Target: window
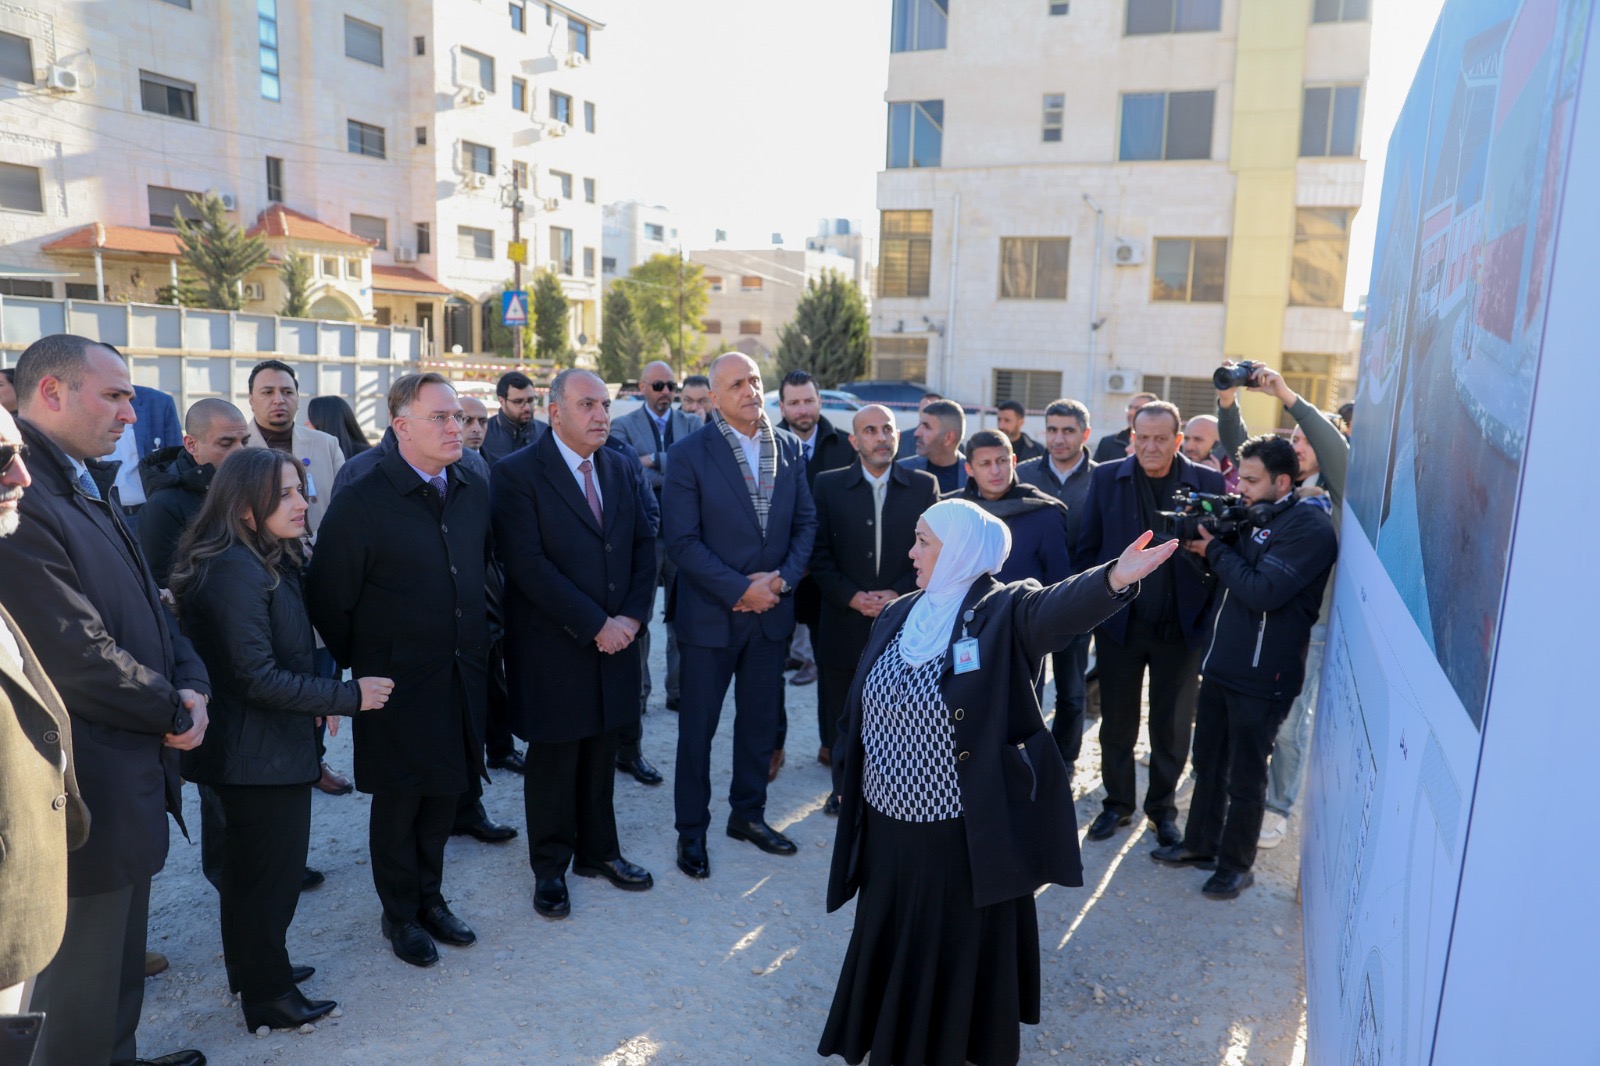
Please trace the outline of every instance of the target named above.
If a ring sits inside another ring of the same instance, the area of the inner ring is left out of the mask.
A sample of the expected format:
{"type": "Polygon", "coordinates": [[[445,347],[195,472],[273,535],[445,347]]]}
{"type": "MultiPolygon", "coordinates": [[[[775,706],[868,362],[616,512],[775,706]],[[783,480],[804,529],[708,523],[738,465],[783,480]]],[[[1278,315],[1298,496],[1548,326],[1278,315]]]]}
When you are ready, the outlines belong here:
{"type": "Polygon", "coordinates": [[[347,258],[345,261],[345,273],[347,278],[354,280],[360,280],[362,276],[362,264],[360,258],[347,258]]]}
{"type": "Polygon", "coordinates": [[[1226,272],[1227,242],[1225,238],[1203,238],[1199,239],[1156,239],[1152,300],[1184,302],[1222,302],[1226,272]]]}
{"type": "Polygon", "coordinates": [[[379,67],[384,66],[382,28],[347,15],[344,20],[345,40],[345,56],[379,67]]]}
{"type": "Polygon", "coordinates": [[[282,158],[267,156],[266,161],[266,184],[268,201],[274,203],[280,203],[284,202],[283,181],[283,162],[282,158]]]}
{"type": "Polygon", "coordinates": [[[568,21],[568,53],[582,56],[586,59],[590,57],[589,25],[569,16],[568,21]]]}
{"type": "Polygon", "coordinates": [[[701,330],[704,334],[713,335],[720,335],[722,332],[722,325],[720,320],[708,320],[701,321],[701,330]]]}
{"type": "Polygon", "coordinates": [[[463,169],[467,172],[493,177],[495,173],[495,150],[491,147],[464,141],[462,141],[462,159],[463,169]]]}
{"type": "Polygon", "coordinates": [[[527,84],[524,79],[512,77],[511,82],[511,106],[517,111],[526,112],[528,105],[527,84]]]}
{"type": "Polygon", "coordinates": [[[943,111],[942,100],[923,101],[889,104],[887,168],[923,167],[939,167],[941,162],[943,111]]]}
{"type": "Polygon", "coordinates": [[[105,297],[96,288],[95,284],[75,283],[65,283],[65,298],[71,300],[101,300],[105,297]]]}
{"type": "Polygon", "coordinates": [[[615,257],[606,257],[602,256],[602,272],[609,275],[616,273],[617,263],[615,257]]]}
{"type": "Polygon", "coordinates": [[[569,276],[573,274],[573,234],[571,229],[559,227],[551,227],[549,235],[550,241],[550,254],[553,269],[559,274],[569,276]]]}
{"type": "Polygon", "coordinates": [[[520,33],[526,33],[526,8],[522,0],[509,0],[509,11],[510,23],[513,30],[520,33]]]}
{"type": "Polygon", "coordinates": [[[740,292],[759,292],[763,290],[764,280],[762,277],[750,275],[741,276],[740,283],[740,292]]]}
{"type": "Polygon", "coordinates": [[[928,381],[927,364],[929,343],[926,337],[897,336],[877,337],[873,338],[874,377],[883,380],[912,381],[928,381]]]}
{"type": "Polygon", "coordinates": [[[258,41],[260,72],[260,90],[263,98],[274,101],[281,101],[281,85],[279,69],[279,48],[276,0],[257,0],[258,24],[258,41]]]}
{"type": "Polygon", "coordinates": [[[339,275],[339,260],[332,257],[322,257],[320,261],[320,273],[326,277],[337,278],[339,275]]]}
{"type": "Polygon", "coordinates": [[[1314,0],[1312,23],[1323,23],[1365,21],[1369,16],[1369,0],[1314,0]]]}
{"type": "Polygon", "coordinates": [[[431,254],[431,223],[416,223],[414,229],[415,249],[418,255],[431,254]]]}
{"type": "Polygon", "coordinates": [[[1300,157],[1353,157],[1357,155],[1361,105],[1362,85],[1345,85],[1307,87],[1304,91],[1300,157]]]}
{"type": "Polygon", "coordinates": [[[427,40],[425,36],[414,36],[414,54],[417,56],[425,56],[427,53],[427,40]]]}
{"type": "Polygon", "coordinates": [[[426,146],[428,142],[428,131],[426,126],[419,126],[415,128],[415,143],[419,146],[426,146]]]}
{"type": "Polygon", "coordinates": [[[0,295],[20,297],[53,298],[54,294],[53,283],[48,281],[38,281],[0,278],[0,295]]]}
{"type": "Polygon", "coordinates": [[[663,225],[648,222],[643,225],[645,239],[649,241],[660,242],[665,242],[665,232],[663,225]]]}
{"type": "Polygon", "coordinates": [[[570,124],[572,119],[572,96],[551,91],[549,102],[549,115],[552,120],[570,124]]]}
{"type": "Polygon", "coordinates": [[[1215,93],[1211,91],[1123,95],[1119,159],[1123,161],[1209,159],[1211,154],[1212,131],[1215,93]]]}
{"type": "Polygon", "coordinates": [[[583,121],[585,133],[596,133],[596,106],[594,102],[589,101],[585,101],[583,105],[583,121]]]}
{"type": "Polygon", "coordinates": [[[1043,117],[1042,140],[1048,144],[1062,141],[1064,121],[1064,94],[1046,94],[1043,98],[1043,117]]]}
{"type": "Polygon", "coordinates": [[[464,47],[460,49],[461,59],[461,80],[463,84],[479,86],[489,92],[495,92],[495,63],[494,58],[464,47]]]}
{"type": "Polygon", "coordinates": [[[486,260],[493,258],[494,235],[492,230],[474,227],[458,226],[458,255],[462,258],[486,260]]]}
{"type": "Polygon", "coordinates": [[[194,217],[198,214],[190,201],[190,196],[199,199],[201,194],[186,190],[154,186],[148,186],[147,191],[147,201],[149,216],[149,225],[157,227],[173,227],[173,216],[181,211],[187,217],[194,217]]]}
{"type": "Polygon", "coordinates": [[[1048,14],[1051,16],[1063,16],[1070,14],[1070,2],[1067,0],[1048,0],[1048,14]]]}
{"type": "Polygon", "coordinates": [[[558,182],[561,197],[569,200],[573,198],[573,178],[571,174],[552,170],[549,175],[558,182]]]}
{"type": "Polygon", "coordinates": [[[387,220],[380,217],[351,213],[350,218],[350,233],[367,240],[376,242],[375,247],[380,250],[387,250],[387,220]]]}
{"type": "Polygon", "coordinates": [[[1019,401],[1027,410],[1042,410],[1062,395],[1062,372],[1055,371],[994,369],[993,397],[996,404],[1008,401],[1019,401]]]}
{"type": "Polygon", "coordinates": [[[42,173],[39,168],[0,162],[0,209],[43,214],[44,210],[41,179],[42,173]]]}
{"type": "Polygon", "coordinates": [[[594,248],[586,246],[583,250],[583,275],[588,278],[594,278],[596,274],[595,266],[596,260],[596,253],[594,248]]]}
{"type": "Polygon", "coordinates": [[[1137,35],[1215,31],[1220,29],[1221,0],[1127,0],[1125,33],[1130,36],[1137,35]]]}
{"type": "Polygon", "coordinates": [[[142,107],[144,111],[197,122],[196,91],[194,84],[140,70],[140,83],[142,107]]]}
{"type": "Polygon", "coordinates": [[[925,297],[929,295],[931,248],[932,210],[894,210],[882,212],[880,235],[880,271],[878,295],[886,297],[925,297]]]}
{"type": "Polygon", "coordinates": [[[1157,395],[1176,405],[1183,413],[1208,412],[1215,410],[1216,390],[1210,378],[1170,377],[1145,374],[1141,376],[1140,390],[1157,395]]]}
{"type": "Polygon", "coordinates": [[[192,0],[164,0],[164,2],[171,4],[171,5],[190,10],[192,10],[192,0]]]}
{"type": "Polygon", "coordinates": [[[759,335],[762,331],[762,324],[760,320],[741,320],[739,323],[739,334],[748,336],[759,335]]]}
{"type": "Polygon", "coordinates": [[[511,165],[513,181],[518,189],[526,190],[530,187],[529,178],[529,168],[527,163],[519,161],[513,161],[511,165]]]}
{"type": "Polygon", "coordinates": [[[1297,208],[1289,303],[1294,306],[1343,307],[1349,248],[1350,226],[1353,210],[1341,208],[1297,208]]]}
{"type": "Polygon", "coordinates": [[[594,204],[597,200],[596,191],[596,181],[592,178],[583,178],[584,202],[594,204]]]}
{"type": "Polygon", "coordinates": [[[1000,262],[1000,298],[1005,299],[1042,299],[1065,300],[1067,295],[1070,240],[1065,238],[1002,238],[1000,262]]]}
{"type": "Polygon", "coordinates": [[[381,159],[386,158],[386,142],[384,128],[350,119],[347,123],[347,134],[348,152],[381,159]]]}
{"type": "Polygon", "coordinates": [[[30,39],[9,33],[0,32],[0,77],[28,84],[34,84],[35,74],[30,39]]]}
{"type": "Polygon", "coordinates": [[[944,49],[946,45],[948,14],[948,0],[894,0],[892,16],[891,52],[900,52],[944,49]]]}

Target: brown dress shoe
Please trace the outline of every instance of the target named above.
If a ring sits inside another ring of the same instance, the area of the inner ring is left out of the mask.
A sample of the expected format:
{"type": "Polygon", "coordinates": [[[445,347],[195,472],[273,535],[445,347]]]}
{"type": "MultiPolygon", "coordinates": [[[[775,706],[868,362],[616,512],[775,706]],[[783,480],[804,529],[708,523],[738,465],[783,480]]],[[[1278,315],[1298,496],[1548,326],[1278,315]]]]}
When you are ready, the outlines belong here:
{"type": "Polygon", "coordinates": [[[163,973],[169,969],[169,961],[163,953],[147,951],[145,955],[145,966],[144,973],[147,978],[163,973]]]}
{"type": "Polygon", "coordinates": [[[321,764],[321,776],[315,787],[329,795],[347,795],[354,791],[354,787],[351,781],[334,770],[324,760],[321,764]]]}
{"type": "Polygon", "coordinates": [[[775,749],[772,754],[769,767],[768,778],[769,782],[775,780],[786,761],[785,753],[783,749],[775,749]]]}

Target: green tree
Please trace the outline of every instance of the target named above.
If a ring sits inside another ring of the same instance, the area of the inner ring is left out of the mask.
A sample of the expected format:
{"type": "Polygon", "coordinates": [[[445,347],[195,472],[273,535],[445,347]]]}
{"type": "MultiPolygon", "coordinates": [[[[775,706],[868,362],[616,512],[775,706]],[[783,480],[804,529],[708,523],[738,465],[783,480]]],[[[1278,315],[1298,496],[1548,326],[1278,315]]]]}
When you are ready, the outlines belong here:
{"type": "Polygon", "coordinates": [[[220,198],[208,192],[202,197],[191,195],[188,199],[196,219],[190,221],[182,209],[174,212],[174,223],[185,246],[181,261],[190,268],[205,291],[206,306],[221,310],[241,310],[243,302],[239,284],[245,276],[266,262],[268,255],[267,245],[261,238],[249,236],[228,218],[220,198]]]}
{"type": "MultiPolygon", "coordinates": [[[[519,355],[513,354],[515,349],[513,328],[502,325],[498,306],[491,316],[487,341],[487,348],[492,351],[506,353],[508,357],[531,361],[535,354],[535,322],[538,318],[536,308],[530,306],[528,310],[529,322],[522,330],[522,351],[519,355]]],[[[504,282],[503,291],[516,291],[513,280],[504,282]]]]}
{"type": "Polygon", "coordinates": [[[645,344],[626,287],[614,284],[604,296],[602,334],[599,350],[598,367],[599,375],[608,382],[620,382],[636,379],[642,367],[645,344]]]}
{"type": "Polygon", "coordinates": [[[309,293],[312,282],[312,261],[309,257],[296,253],[290,253],[279,267],[279,274],[286,291],[285,301],[279,312],[283,317],[300,318],[309,317],[310,309],[309,293]]]}
{"type": "Polygon", "coordinates": [[[180,265],[177,286],[170,283],[158,287],[156,300],[160,304],[198,308],[205,308],[210,306],[206,289],[186,265],[180,265]]]}
{"type": "Polygon", "coordinates": [[[709,289],[701,265],[683,260],[677,255],[662,253],[635,266],[626,278],[614,283],[613,289],[620,285],[627,293],[645,343],[645,354],[653,355],[665,349],[673,366],[681,372],[685,366],[686,353],[697,350],[701,322],[709,304],[709,289]]]}
{"type": "Polygon", "coordinates": [[[801,369],[811,372],[823,387],[831,387],[865,376],[871,353],[870,320],[864,296],[854,282],[837,272],[829,270],[819,279],[810,280],[799,301],[794,319],[780,328],[777,358],[779,376],[792,370],[801,369]]]}
{"type": "Polygon", "coordinates": [[[540,358],[552,360],[559,366],[570,364],[573,354],[568,339],[568,321],[569,303],[558,277],[548,270],[541,270],[536,276],[530,301],[534,327],[530,332],[536,335],[537,353],[540,358]]]}

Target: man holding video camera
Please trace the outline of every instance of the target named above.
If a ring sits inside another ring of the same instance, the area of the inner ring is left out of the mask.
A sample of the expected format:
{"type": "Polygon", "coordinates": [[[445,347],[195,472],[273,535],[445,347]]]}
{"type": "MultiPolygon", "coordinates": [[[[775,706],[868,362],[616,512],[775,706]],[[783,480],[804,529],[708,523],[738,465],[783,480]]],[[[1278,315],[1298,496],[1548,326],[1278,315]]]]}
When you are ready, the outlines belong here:
{"type": "Polygon", "coordinates": [[[1267,789],[1267,764],[1275,737],[1303,683],[1307,645],[1338,548],[1325,497],[1299,497],[1294,490],[1299,470],[1294,448],[1287,440],[1267,434],[1247,441],[1240,450],[1240,493],[1249,509],[1232,532],[1218,537],[1219,525],[1203,520],[1187,548],[1206,559],[1222,592],[1201,666],[1201,682],[1192,754],[1196,782],[1183,841],[1153,850],[1152,859],[1167,865],[1215,869],[1201,890],[1210,899],[1233,899],[1250,884],[1267,789]]]}

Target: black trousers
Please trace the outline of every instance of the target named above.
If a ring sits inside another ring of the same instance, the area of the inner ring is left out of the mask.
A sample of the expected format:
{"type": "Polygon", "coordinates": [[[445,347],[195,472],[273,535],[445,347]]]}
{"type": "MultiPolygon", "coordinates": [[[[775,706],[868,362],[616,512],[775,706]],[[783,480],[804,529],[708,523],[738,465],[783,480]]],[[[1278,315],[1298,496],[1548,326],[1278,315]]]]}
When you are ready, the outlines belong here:
{"type": "MultiPolygon", "coordinates": [[[[503,678],[503,670],[497,664],[492,671],[487,693],[487,710],[485,730],[485,745],[489,760],[503,759],[514,751],[514,742],[509,719],[509,706],[503,678]]],[[[497,643],[493,650],[496,658],[502,653],[497,643]]]]}
{"type": "Polygon", "coordinates": [[[1184,639],[1160,640],[1150,629],[1132,622],[1121,644],[1101,632],[1098,642],[1102,718],[1099,733],[1102,752],[1102,776],[1107,793],[1103,809],[1129,815],[1136,811],[1135,747],[1141,714],[1141,688],[1146,669],[1149,675],[1149,731],[1151,747],[1149,781],[1143,809],[1152,821],[1176,817],[1174,794],[1188,757],[1198,686],[1201,649],[1190,649],[1184,639]]]}
{"type": "Polygon", "coordinates": [[[1218,868],[1241,872],[1252,869],[1264,813],[1269,760],[1278,731],[1294,702],[1246,695],[1207,680],[1200,685],[1194,739],[1193,762],[1196,782],[1183,843],[1192,851],[1216,856],[1218,868]]]}
{"type": "Polygon", "coordinates": [[[442,903],[442,873],[444,848],[453,824],[459,795],[428,796],[406,792],[381,792],[372,794],[369,827],[369,848],[374,883],[385,913],[392,922],[414,921],[423,906],[442,903]]]}
{"type": "MultiPolygon", "coordinates": [[[[821,745],[831,750],[838,740],[840,719],[844,712],[855,673],[854,665],[847,669],[832,664],[818,663],[818,726],[821,745]]],[[[834,794],[840,794],[842,790],[842,765],[836,760],[831,763],[834,794]]]]}
{"type": "Polygon", "coordinates": [[[618,730],[609,730],[595,736],[564,743],[532,743],[528,744],[524,794],[530,864],[537,877],[546,878],[564,874],[574,857],[579,864],[594,865],[620,858],[613,802],[618,730]]]}
{"type": "Polygon", "coordinates": [[[296,912],[309,844],[311,813],[310,786],[247,786],[219,785],[210,788],[225,813],[228,830],[223,847],[220,892],[221,935],[231,987],[238,989],[245,1003],[267,1002],[287,994],[294,988],[285,937],[296,912]]]}
{"type": "Polygon", "coordinates": [[[130,1066],[138,1059],[136,1037],[144,995],[144,966],[151,880],[144,878],[113,892],[68,898],[64,940],[50,964],[38,975],[29,1010],[47,1015],[34,1061],[51,1064],[107,1064],[130,1066]]]}
{"type": "Polygon", "coordinates": [[[675,781],[675,822],[681,838],[704,838],[709,827],[711,790],[710,770],[711,750],[730,681],[735,685],[735,708],[733,770],[728,800],[734,816],[748,821],[764,820],[768,770],[776,739],[787,639],[767,639],[756,626],[748,626],[725,647],[681,646],[682,671],[680,719],[675,781]]]}
{"type": "Polygon", "coordinates": [[[1052,669],[1056,685],[1055,713],[1052,725],[1052,735],[1065,763],[1070,781],[1075,772],[1075,763],[1081,752],[1086,702],[1086,675],[1090,637],[1087,633],[1076,637],[1062,650],[1052,654],[1052,669]]]}

